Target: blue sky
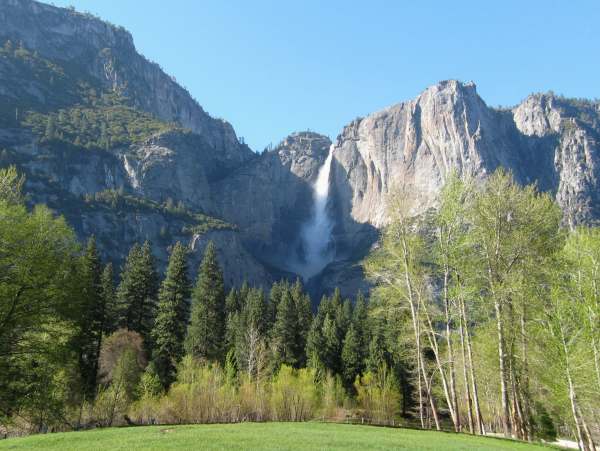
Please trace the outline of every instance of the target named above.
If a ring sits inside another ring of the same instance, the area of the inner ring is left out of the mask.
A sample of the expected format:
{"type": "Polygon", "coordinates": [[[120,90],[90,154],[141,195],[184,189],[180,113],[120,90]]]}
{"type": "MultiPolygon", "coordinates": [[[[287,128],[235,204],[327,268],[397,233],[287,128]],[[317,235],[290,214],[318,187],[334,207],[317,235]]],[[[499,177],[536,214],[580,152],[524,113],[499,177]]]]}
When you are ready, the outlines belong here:
{"type": "Polygon", "coordinates": [[[260,150],[269,143],[275,144],[292,131],[308,129],[326,134],[334,139],[348,121],[415,96],[430,84],[450,78],[476,82],[479,94],[491,106],[515,104],[530,93],[549,90],[569,96],[600,98],[600,0],[524,0],[470,1],[314,0],[297,1],[273,0],[53,0],[57,6],[74,5],[78,10],[89,11],[132,32],[138,51],[159,64],[185,86],[210,115],[226,118],[254,150],[260,150]]]}

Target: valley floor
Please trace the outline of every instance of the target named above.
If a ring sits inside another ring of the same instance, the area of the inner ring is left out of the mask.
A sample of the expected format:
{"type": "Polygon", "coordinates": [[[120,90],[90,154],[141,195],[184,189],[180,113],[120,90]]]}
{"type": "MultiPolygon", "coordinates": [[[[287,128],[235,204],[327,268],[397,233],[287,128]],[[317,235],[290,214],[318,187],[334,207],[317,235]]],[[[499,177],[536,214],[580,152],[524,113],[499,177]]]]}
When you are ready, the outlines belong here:
{"type": "Polygon", "coordinates": [[[513,450],[548,450],[553,448],[541,445],[524,443],[501,439],[431,431],[338,424],[312,423],[242,423],[231,424],[132,427],[126,428],[97,429],[92,431],[59,433],[0,440],[0,450],[84,450],[159,450],[182,449],[223,450],[297,450],[301,449],[338,450],[403,450],[488,450],[492,451],[513,450]]]}

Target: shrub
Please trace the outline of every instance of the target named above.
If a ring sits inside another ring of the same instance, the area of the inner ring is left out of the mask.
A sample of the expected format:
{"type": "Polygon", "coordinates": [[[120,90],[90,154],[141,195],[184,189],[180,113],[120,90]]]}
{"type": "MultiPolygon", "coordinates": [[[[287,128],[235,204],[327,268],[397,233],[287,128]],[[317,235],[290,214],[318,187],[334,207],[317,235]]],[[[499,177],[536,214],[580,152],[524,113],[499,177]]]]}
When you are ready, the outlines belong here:
{"type": "Polygon", "coordinates": [[[279,421],[303,421],[312,418],[318,407],[318,393],[315,382],[316,370],[305,368],[296,370],[291,367],[283,364],[272,382],[271,405],[273,419],[279,421]]]}
{"type": "Polygon", "coordinates": [[[357,377],[355,384],[359,406],[363,409],[365,415],[371,422],[379,424],[393,424],[396,413],[399,405],[400,397],[397,387],[397,383],[394,376],[385,364],[378,368],[377,372],[368,372],[361,377],[357,377]]]}

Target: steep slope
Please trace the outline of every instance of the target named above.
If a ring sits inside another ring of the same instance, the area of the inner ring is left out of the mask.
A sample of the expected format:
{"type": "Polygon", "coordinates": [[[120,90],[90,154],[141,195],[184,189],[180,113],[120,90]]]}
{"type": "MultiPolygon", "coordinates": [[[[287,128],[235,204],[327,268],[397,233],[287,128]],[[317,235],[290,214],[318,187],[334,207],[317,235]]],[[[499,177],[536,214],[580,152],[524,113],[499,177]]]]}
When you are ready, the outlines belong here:
{"type": "Polygon", "coordinates": [[[235,224],[208,216],[206,212],[214,209],[210,183],[221,178],[239,166],[256,158],[255,154],[238,140],[228,122],[211,118],[191,97],[155,64],[148,61],[136,52],[130,33],[91,16],[27,0],[0,2],[0,165],[16,164],[26,173],[31,203],[44,202],[64,214],[82,238],[95,234],[105,257],[120,263],[134,242],[150,239],[161,265],[165,265],[168,247],[177,240],[189,243],[194,267],[209,239],[216,241],[228,283],[240,283],[246,279],[256,283],[268,283],[273,277],[246,249],[235,224]]]}
{"type": "Polygon", "coordinates": [[[286,270],[290,268],[290,262],[298,255],[300,228],[310,215],[312,204],[312,184],[317,176],[319,168],[325,160],[331,141],[327,137],[311,132],[298,132],[290,135],[272,150],[263,154],[252,162],[241,167],[216,185],[215,192],[221,193],[219,202],[215,202],[215,214],[239,225],[244,240],[257,258],[271,266],[286,270]]]}
{"type": "Polygon", "coordinates": [[[476,91],[475,85],[451,80],[439,83],[427,89],[416,99],[396,105],[353,122],[344,128],[335,145],[333,180],[338,217],[342,218],[338,230],[339,235],[348,234],[348,242],[364,223],[379,228],[387,222],[386,194],[395,188],[404,187],[414,195],[423,210],[434,205],[441,186],[450,171],[482,178],[501,166],[511,171],[521,183],[536,182],[540,189],[555,193],[569,223],[589,222],[599,218],[597,195],[599,189],[597,174],[600,106],[591,102],[576,102],[550,95],[532,95],[512,110],[497,110],[487,107],[476,91]]]}
{"type": "Polygon", "coordinates": [[[395,189],[406,189],[418,202],[420,212],[434,206],[443,183],[450,172],[484,178],[500,166],[510,170],[521,184],[536,183],[540,189],[553,193],[564,212],[566,224],[591,223],[600,219],[600,180],[599,176],[600,154],[600,104],[583,100],[564,99],[553,94],[538,94],[530,96],[511,110],[490,109],[478,95],[474,84],[452,80],[441,82],[428,88],[416,99],[398,104],[350,123],[339,136],[333,150],[334,162],[331,182],[333,186],[331,205],[337,219],[335,234],[338,252],[338,259],[328,270],[325,278],[355,285],[360,275],[354,266],[350,271],[344,261],[355,262],[377,238],[376,230],[388,223],[386,195],[395,189]]]}
{"type": "Polygon", "coordinates": [[[288,275],[288,260],[298,253],[298,229],[311,213],[311,184],[331,144],[328,138],[307,131],[288,136],[276,149],[259,156],[238,140],[230,123],[210,117],[186,91],[156,65],[137,53],[130,33],[89,15],[28,0],[5,0],[0,5],[0,165],[17,164],[27,177],[31,203],[44,202],[66,216],[82,238],[95,234],[104,256],[118,263],[122,261],[132,243],[150,239],[161,265],[165,265],[168,247],[177,240],[190,244],[194,268],[209,238],[217,244],[228,284],[241,284],[243,280],[267,286],[273,279],[288,275]]]}
{"type": "MultiPolygon", "coordinates": [[[[89,15],[28,0],[0,1],[0,165],[16,164],[27,174],[31,202],[45,202],[68,218],[82,238],[95,233],[104,255],[119,264],[133,242],[150,239],[162,265],[166,262],[167,248],[177,240],[190,244],[195,266],[208,239],[216,241],[229,285],[247,280],[263,286],[282,276],[290,276],[304,255],[301,231],[313,213],[313,184],[331,146],[329,138],[309,131],[287,136],[275,149],[258,155],[238,140],[230,123],[210,117],[190,95],[156,65],[137,53],[130,33],[89,15]]],[[[317,295],[339,284],[347,296],[367,287],[359,263],[388,221],[386,195],[397,186],[404,186],[417,198],[420,212],[434,206],[441,186],[451,171],[483,178],[500,166],[510,169],[521,183],[537,183],[540,189],[552,192],[565,212],[565,224],[592,223],[600,218],[599,170],[600,103],[566,99],[550,94],[534,94],[512,109],[490,109],[478,95],[474,84],[449,80],[430,87],[417,97],[354,121],[345,127],[333,145],[328,208],[333,221],[334,261],[310,282],[311,291],[317,295]]]]}
{"type": "MultiPolygon", "coordinates": [[[[0,6],[0,42],[11,40],[13,44],[29,49],[33,49],[45,58],[63,67],[67,75],[90,79],[98,83],[101,91],[117,92],[126,97],[134,108],[150,113],[165,122],[174,122],[202,136],[208,144],[215,149],[215,154],[230,166],[252,158],[252,152],[247,146],[240,144],[231,125],[225,121],[207,115],[194,99],[156,64],[149,61],[136,51],[132,37],[125,29],[111,25],[93,16],[62,8],[58,8],[31,0],[4,0],[0,6]]],[[[34,85],[25,90],[32,92],[38,91],[34,85]]],[[[46,99],[41,97],[39,102],[46,103],[46,99]]]]}

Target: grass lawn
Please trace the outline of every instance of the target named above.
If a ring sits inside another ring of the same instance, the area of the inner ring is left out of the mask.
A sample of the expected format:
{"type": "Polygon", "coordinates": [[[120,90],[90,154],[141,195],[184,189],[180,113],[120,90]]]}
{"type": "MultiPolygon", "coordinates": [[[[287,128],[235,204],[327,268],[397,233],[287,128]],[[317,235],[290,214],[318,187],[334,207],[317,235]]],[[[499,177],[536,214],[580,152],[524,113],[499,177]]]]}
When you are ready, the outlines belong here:
{"type": "Polygon", "coordinates": [[[313,423],[242,423],[240,424],[209,425],[157,426],[101,429],[79,432],[58,433],[0,440],[0,450],[136,450],[204,449],[217,450],[246,450],[250,449],[281,450],[312,449],[317,450],[363,450],[367,449],[382,450],[396,449],[417,450],[548,450],[552,448],[500,439],[459,434],[353,425],[313,423]]]}

